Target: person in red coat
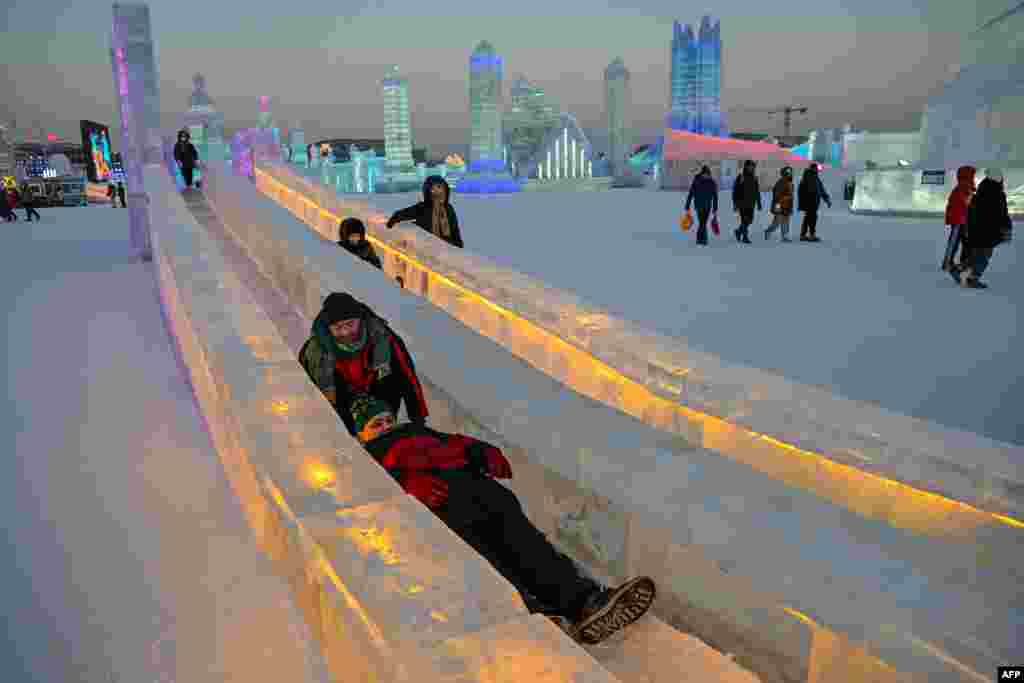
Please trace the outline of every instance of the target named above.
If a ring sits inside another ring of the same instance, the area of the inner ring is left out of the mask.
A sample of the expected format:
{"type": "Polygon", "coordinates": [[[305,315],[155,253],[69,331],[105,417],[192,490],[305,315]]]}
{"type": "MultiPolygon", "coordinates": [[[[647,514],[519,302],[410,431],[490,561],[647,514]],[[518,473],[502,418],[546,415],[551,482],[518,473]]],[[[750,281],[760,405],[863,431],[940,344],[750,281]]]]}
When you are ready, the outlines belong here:
{"type": "Polygon", "coordinates": [[[542,533],[529,521],[515,495],[495,479],[512,479],[512,468],[499,448],[464,435],[442,433],[414,423],[396,424],[395,415],[386,402],[365,396],[352,403],[357,436],[371,456],[391,474],[407,493],[417,498],[519,590],[532,611],[545,614],[571,636],[586,644],[595,644],[639,619],[650,608],[655,596],[655,584],[649,577],[636,577],[614,588],[606,588],[579,572],[572,560],[557,551],[542,533]]]}
{"type": "MultiPolygon", "coordinates": [[[[976,169],[972,166],[961,166],[957,171],[957,184],[950,194],[947,203],[945,214],[945,223],[949,228],[949,235],[941,267],[943,271],[951,272],[961,268],[954,261],[958,248],[962,245],[967,223],[969,203],[975,191],[975,183],[976,169]]],[[[961,253],[960,264],[966,264],[968,260],[965,246],[961,253]]]]}

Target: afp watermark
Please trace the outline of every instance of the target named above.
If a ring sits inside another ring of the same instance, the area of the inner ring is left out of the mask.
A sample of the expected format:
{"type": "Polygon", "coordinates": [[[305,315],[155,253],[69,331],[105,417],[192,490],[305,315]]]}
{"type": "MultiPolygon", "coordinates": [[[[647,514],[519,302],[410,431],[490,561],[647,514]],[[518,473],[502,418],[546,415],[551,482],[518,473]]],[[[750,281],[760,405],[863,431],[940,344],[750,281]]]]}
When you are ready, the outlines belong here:
{"type": "Polygon", "coordinates": [[[1009,666],[1005,667],[997,667],[997,682],[1003,682],[1024,683],[1024,666],[1009,666]]]}

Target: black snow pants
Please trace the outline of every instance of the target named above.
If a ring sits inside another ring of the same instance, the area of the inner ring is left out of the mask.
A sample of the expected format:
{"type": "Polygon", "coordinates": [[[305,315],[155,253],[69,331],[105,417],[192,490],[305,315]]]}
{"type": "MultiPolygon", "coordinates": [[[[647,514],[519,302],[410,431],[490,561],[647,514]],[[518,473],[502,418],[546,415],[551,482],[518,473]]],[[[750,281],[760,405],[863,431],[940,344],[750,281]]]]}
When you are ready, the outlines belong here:
{"type": "Polygon", "coordinates": [[[508,489],[493,479],[461,470],[446,470],[438,474],[449,485],[449,497],[445,506],[435,513],[444,523],[486,559],[518,590],[535,598],[552,613],[573,620],[577,618],[590,594],[599,587],[595,582],[581,575],[571,560],[557,550],[526,516],[516,496],[508,489]]]}

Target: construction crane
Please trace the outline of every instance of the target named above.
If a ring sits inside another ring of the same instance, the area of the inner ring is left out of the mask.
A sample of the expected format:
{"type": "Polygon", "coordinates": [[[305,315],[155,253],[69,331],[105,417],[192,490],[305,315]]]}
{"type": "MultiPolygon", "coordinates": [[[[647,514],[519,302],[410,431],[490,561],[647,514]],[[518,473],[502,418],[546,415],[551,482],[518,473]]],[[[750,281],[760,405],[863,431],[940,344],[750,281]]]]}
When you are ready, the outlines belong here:
{"type": "Polygon", "coordinates": [[[783,114],[783,119],[784,135],[788,138],[791,134],[792,117],[793,113],[804,114],[808,113],[808,107],[792,105],[771,109],[759,109],[741,108],[729,110],[736,112],[744,112],[774,114],[783,114]]]}

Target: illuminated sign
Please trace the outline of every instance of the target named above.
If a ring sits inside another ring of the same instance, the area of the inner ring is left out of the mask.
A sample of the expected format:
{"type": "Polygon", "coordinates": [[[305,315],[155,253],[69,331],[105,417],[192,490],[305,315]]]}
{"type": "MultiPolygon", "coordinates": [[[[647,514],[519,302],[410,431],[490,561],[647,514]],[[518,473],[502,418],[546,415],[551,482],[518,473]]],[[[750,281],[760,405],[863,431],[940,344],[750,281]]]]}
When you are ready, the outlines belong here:
{"type": "Polygon", "coordinates": [[[105,182],[111,179],[111,170],[112,156],[111,151],[109,129],[106,125],[82,119],[80,123],[83,145],[87,163],[87,174],[90,181],[95,182],[105,182]]]}

